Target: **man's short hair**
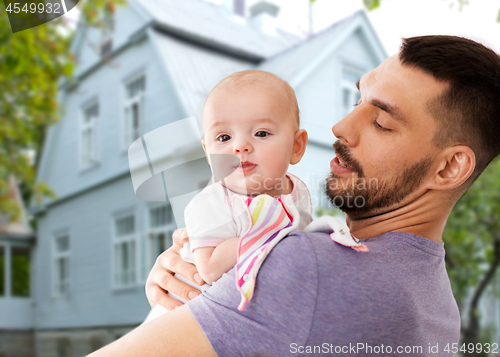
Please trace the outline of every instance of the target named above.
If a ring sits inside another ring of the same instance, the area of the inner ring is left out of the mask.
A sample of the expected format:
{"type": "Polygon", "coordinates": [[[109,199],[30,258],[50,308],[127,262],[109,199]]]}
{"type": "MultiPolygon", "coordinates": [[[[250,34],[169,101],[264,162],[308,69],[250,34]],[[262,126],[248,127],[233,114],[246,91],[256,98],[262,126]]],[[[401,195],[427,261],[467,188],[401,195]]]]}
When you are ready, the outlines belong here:
{"type": "Polygon", "coordinates": [[[439,97],[428,104],[430,112],[436,120],[438,125],[433,141],[440,148],[450,147],[459,144],[467,145],[474,151],[476,158],[476,168],[467,183],[467,187],[476,179],[494,157],[500,153],[500,58],[495,52],[479,43],[464,38],[452,36],[424,36],[404,39],[399,56],[401,63],[407,65],[414,66],[431,75],[439,81],[449,82],[449,88],[439,97]]]}

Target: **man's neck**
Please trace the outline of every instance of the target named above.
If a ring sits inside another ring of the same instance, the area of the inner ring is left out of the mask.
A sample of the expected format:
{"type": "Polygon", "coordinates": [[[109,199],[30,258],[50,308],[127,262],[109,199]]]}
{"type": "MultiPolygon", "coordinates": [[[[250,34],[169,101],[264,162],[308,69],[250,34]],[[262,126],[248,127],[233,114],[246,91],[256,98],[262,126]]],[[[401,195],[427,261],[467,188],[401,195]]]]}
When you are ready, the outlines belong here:
{"type": "Polygon", "coordinates": [[[451,201],[448,205],[443,202],[449,202],[449,197],[441,191],[428,191],[423,194],[412,201],[397,208],[364,218],[352,218],[347,215],[347,223],[352,234],[357,238],[370,238],[378,236],[388,232],[405,232],[410,233],[427,238],[434,241],[441,242],[444,228],[448,217],[453,206],[451,201]]]}

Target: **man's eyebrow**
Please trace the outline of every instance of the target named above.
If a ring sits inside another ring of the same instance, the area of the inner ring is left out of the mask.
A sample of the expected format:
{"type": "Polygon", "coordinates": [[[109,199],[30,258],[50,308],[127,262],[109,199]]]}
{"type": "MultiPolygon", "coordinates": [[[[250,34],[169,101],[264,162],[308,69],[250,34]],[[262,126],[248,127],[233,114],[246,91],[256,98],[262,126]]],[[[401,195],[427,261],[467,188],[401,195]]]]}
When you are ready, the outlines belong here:
{"type": "Polygon", "coordinates": [[[397,107],[389,104],[377,99],[373,99],[369,101],[373,105],[386,112],[395,119],[405,125],[408,125],[408,121],[406,117],[402,111],[397,107]]]}
{"type": "MultiPolygon", "coordinates": [[[[408,125],[408,121],[406,117],[402,111],[397,107],[389,104],[377,99],[373,99],[369,101],[373,105],[386,112],[398,121],[399,121],[405,125],[408,125]]],[[[359,92],[360,88],[361,79],[359,79],[356,84],[356,85],[359,92]]]]}

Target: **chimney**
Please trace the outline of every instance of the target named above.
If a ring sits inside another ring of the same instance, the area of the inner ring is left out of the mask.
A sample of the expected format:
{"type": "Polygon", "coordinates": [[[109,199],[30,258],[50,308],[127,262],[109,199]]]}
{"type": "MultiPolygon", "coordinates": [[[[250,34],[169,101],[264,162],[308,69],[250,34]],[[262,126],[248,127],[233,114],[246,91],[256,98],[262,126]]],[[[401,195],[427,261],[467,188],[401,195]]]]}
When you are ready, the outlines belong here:
{"type": "Polygon", "coordinates": [[[222,5],[223,9],[231,15],[235,15],[244,18],[246,15],[246,7],[245,0],[223,0],[222,5]]]}
{"type": "Polygon", "coordinates": [[[252,24],[254,26],[263,32],[270,34],[276,34],[277,22],[277,17],[280,11],[280,7],[272,2],[263,0],[264,1],[259,1],[252,5],[249,10],[252,24]]]}

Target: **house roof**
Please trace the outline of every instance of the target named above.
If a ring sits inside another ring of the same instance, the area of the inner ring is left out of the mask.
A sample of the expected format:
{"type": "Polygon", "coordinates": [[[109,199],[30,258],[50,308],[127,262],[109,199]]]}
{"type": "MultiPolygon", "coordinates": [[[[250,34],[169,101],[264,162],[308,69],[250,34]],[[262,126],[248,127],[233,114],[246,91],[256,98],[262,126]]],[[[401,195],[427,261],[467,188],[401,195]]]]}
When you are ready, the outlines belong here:
{"type": "Polygon", "coordinates": [[[270,72],[275,74],[287,81],[293,86],[298,84],[303,76],[302,73],[309,68],[313,67],[334,51],[351,34],[360,28],[366,38],[367,38],[371,48],[371,52],[375,55],[376,61],[381,62],[387,57],[385,50],[376,35],[364,10],[360,10],[349,16],[333,24],[324,30],[276,55],[264,61],[259,65],[258,69],[270,72]]]}
{"type": "MultiPolygon", "coordinates": [[[[263,70],[276,74],[294,86],[310,72],[354,31],[361,28],[372,51],[381,63],[387,56],[364,11],[359,11],[309,38],[303,39],[284,31],[279,31],[273,35],[258,30],[246,21],[235,16],[232,17],[219,6],[202,0],[129,0],[129,4],[143,19],[147,25],[139,30],[140,34],[146,32],[152,40],[161,58],[167,73],[175,85],[179,99],[183,105],[186,117],[193,115],[200,119],[204,100],[214,85],[227,76],[235,72],[252,68],[263,70]]],[[[78,51],[81,34],[73,42],[73,50],[78,51]]]]}
{"type": "MultiPolygon", "coordinates": [[[[266,71],[276,74],[294,86],[323,60],[329,56],[346,38],[356,30],[361,29],[378,62],[382,62],[387,56],[383,47],[374,32],[364,11],[359,11],[336,23],[319,33],[305,40],[291,44],[287,48],[279,47],[281,51],[274,50],[269,52],[274,54],[269,56],[257,63],[237,56],[230,56],[210,46],[203,46],[169,34],[162,31],[149,30],[149,34],[176,89],[180,100],[186,110],[185,117],[193,115],[200,120],[205,99],[211,90],[218,82],[232,73],[248,69],[257,69],[266,71]]],[[[208,18],[221,16],[227,22],[218,25],[231,27],[233,22],[215,6],[199,0],[183,0],[187,2],[194,2],[208,6],[212,13],[208,18]]],[[[244,39],[246,35],[233,33],[230,37],[229,42],[233,39],[244,39]]],[[[174,0],[154,0],[165,5],[174,0]]],[[[236,24],[240,28],[252,29],[247,25],[243,26],[236,24]]],[[[220,40],[227,40],[227,36],[221,36],[220,40]]],[[[190,25],[197,29],[193,21],[190,25]]],[[[200,24],[200,28],[206,26],[200,24]]]]}
{"type": "Polygon", "coordinates": [[[207,96],[215,85],[222,79],[235,72],[241,71],[250,68],[251,62],[225,55],[210,49],[197,46],[174,37],[166,36],[153,30],[151,30],[149,35],[162,60],[164,66],[175,87],[180,100],[186,112],[185,116],[195,115],[197,119],[201,118],[202,107],[207,96]]]}
{"type": "Polygon", "coordinates": [[[269,58],[260,65],[259,69],[273,73],[285,79],[289,80],[295,76],[299,71],[320,53],[346,28],[357,14],[353,15],[335,23],[321,32],[312,36],[306,40],[289,48],[273,57],[269,58]]]}
{"type": "Polygon", "coordinates": [[[243,19],[229,16],[221,7],[209,2],[197,0],[135,0],[151,15],[157,25],[169,32],[194,41],[203,43],[222,50],[226,50],[245,57],[252,58],[257,61],[274,55],[299,42],[301,38],[280,32],[275,35],[267,34],[250,25],[243,19]]]}

